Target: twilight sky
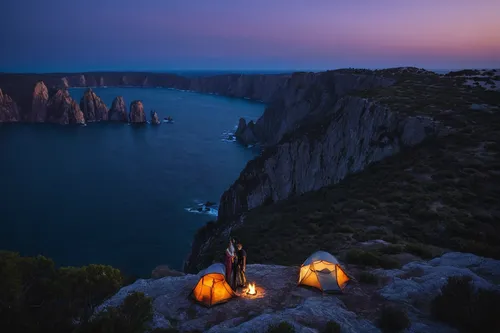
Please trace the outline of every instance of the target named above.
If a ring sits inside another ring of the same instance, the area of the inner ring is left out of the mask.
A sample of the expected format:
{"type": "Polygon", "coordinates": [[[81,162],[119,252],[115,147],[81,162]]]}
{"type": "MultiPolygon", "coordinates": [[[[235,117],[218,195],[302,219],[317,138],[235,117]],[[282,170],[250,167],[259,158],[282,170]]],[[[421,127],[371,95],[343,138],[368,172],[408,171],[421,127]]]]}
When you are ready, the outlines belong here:
{"type": "Polygon", "coordinates": [[[109,70],[260,69],[305,69],[314,70],[353,67],[375,68],[401,66],[414,66],[432,69],[444,69],[500,67],[500,0],[114,0],[3,0],[0,4],[0,71],[28,72],[109,70]]]}

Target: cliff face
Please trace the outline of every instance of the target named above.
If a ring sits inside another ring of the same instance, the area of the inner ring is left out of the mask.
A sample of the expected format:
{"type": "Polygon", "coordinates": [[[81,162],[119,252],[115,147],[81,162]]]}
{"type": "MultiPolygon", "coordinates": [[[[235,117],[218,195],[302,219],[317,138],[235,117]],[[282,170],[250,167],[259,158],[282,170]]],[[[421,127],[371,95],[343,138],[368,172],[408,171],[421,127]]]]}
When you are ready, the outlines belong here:
{"type": "Polygon", "coordinates": [[[18,108],[17,104],[13,101],[11,97],[5,94],[4,95],[1,89],[0,91],[0,123],[5,122],[16,122],[20,120],[19,117],[20,117],[18,108]]]}
{"type": "Polygon", "coordinates": [[[30,120],[33,122],[45,122],[47,117],[47,103],[49,99],[49,93],[47,88],[43,81],[36,82],[33,92],[32,104],[30,120]]]}
{"type": "Polygon", "coordinates": [[[59,89],[49,100],[47,104],[47,122],[55,123],[64,125],[71,124],[85,124],[85,119],[83,113],[80,109],[78,104],[72,99],[67,90],[63,89],[59,89]]]}
{"type": "Polygon", "coordinates": [[[124,100],[122,96],[118,96],[113,100],[112,105],[109,111],[108,118],[111,121],[128,122],[128,117],[126,105],[124,100]]]}
{"type": "Polygon", "coordinates": [[[80,102],[80,108],[83,112],[85,118],[87,122],[102,121],[108,120],[108,109],[104,102],[89,88],[86,91],[80,102]]]}
{"type": "Polygon", "coordinates": [[[287,81],[289,75],[247,75],[234,74],[230,75],[224,75],[208,77],[197,77],[190,80],[189,89],[195,91],[203,93],[212,93],[230,97],[245,98],[264,102],[268,103],[274,100],[280,90],[287,81]]]}
{"type": "Polygon", "coordinates": [[[285,133],[292,131],[306,118],[317,117],[329,112],[335,102],[341,97],[353,91],[369,89],[381,86],[387,86],[393,84],[394,80],[374,75],[364,75],[346,74],[335,72],[323,72],[319,73],[295,73],[287,79],[279,89],[277,96],[266,109],[263,115],[256,123],[253,131],[257,141],[265,145],[272,145],[278,143],[285,133]]]}
{"type": "Polygon", "coordinates": [[[429,118],[401,116],[364,98],[348,96],[338,100],[332,107],[330,112],[323,114],[321,122],[306,123],[288,135],[277,145],[267,149],[257,158],[249,162],[234,184],[222,195],[219,210],[219,219],[228,220],[236,217],[246,211],[266,203],[279,201],[295,195],[318,189],[325,186],[337,183],[351,173],[361,171],[369,164],[399,152],[404,146],[412,146],[423,141],[426,136],[439,133],[441,125],[429,118]]]}
{"type": "Polygon", "coordinates": [[[146,118],[142,101],[133,101],[130,106],[130,110],[129,119],[130,123],[146,123],[146,118]]]}

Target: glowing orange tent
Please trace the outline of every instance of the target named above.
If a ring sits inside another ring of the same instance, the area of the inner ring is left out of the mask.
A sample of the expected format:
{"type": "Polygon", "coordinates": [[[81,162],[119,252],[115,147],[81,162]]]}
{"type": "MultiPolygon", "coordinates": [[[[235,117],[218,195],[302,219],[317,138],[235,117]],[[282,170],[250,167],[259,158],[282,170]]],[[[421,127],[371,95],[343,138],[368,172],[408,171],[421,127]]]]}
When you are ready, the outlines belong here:
{"type": "Polygon", "coordinates": [[[338,261],[334,256],[327,252],[321,251],[317,251],[304,261],[300,269],[300,272],[298,284],[314,287],[326,292],[342,292],[349,279],[347,275],[341,267],[338,261]]]}
{"type": "Polygon", "coordinates": [[[194,299],[204,305],[209,307],[221,303],[226,302],[236,296],[233,290],[225,280],[225,265],[218,263],[210,266],[198,274],[201,276],[197,284],[192,291],[191,294],[194,299]]]}

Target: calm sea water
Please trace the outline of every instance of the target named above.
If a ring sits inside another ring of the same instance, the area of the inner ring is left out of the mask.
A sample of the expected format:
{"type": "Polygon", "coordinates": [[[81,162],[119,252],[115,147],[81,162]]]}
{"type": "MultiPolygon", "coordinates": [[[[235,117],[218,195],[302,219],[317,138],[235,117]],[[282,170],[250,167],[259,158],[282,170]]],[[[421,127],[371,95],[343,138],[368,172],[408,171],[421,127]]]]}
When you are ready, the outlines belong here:
{"type": "MultiPolygon", "coordinates": [[[[224,190],[236,179],[248,160],[256,155],[257,151],[223,140],[224,134],[233,130],[239,118],[256,119],[263,113],[264,105],[240,100],[164,89],[116,88],[95,88],[96,93],[110,106],[114,96],[123,95],[128,106],[133,99],[142,99],[149,119],[149,109],[156,109],[161,119],[169,115],[175,119],[175,124],[136,127],[126,124],[92,123],[85,127],[69,127],[45,124],[36,125],[14,124],[0,126],[0,228],[0,249],[15,250],[25,255],[43,254],[52,258],[60,265],[82,265],[92,263],[110,264],[132,274],[148,276],[154,267],[163,263],[179,270],[189,251],[193,236],[197,229],[216,216],[188,212],[185,208],[196,207],[199,202],[218,201],[224,190]]],[[[71,95],[79,100],[85,89],[71,89],[71,95]]]]}

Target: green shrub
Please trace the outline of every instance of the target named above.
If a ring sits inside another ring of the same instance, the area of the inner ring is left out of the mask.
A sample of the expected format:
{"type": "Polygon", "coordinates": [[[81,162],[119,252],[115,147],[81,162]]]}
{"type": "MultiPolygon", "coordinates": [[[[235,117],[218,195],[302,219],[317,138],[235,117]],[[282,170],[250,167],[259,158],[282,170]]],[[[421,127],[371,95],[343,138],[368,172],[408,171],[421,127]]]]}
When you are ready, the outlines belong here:
{"type": "Polygon", "coordinates": [[[381,309],[379,320],[378,318],[378,325],[383,332],[398,332],[402,331],[407,328],[410,327],[411,323],[406,312],[404,310],[394,306],[386,306],[381,309]]]}
{"type": "Polygon", "coordinates": [[[378,276],[375,275],[375,274],[368,272],[364,271],[360,273],[359,280],[361,283],[372,284],[377,284],[378,282],[378,276]]]}
{"type": "Polygon", "coordinates": [[[293,333],[296,331],[295,330],[294,326],[287,322],[280,322],[280,323],[275,325],[271,325],[268,330],[267,333],[293,333]]]}
{"type": "Polygon", "coordinates": [[[405,245],[405,251],[409,253],[411,253],[420,257],[424,259],[429,259],[433,258],[433,254],[431,250],[426,246],[422,244],[412,243],[405,245]]]}
{"type": "Polygon", "coordinates": [[[96,306],[115,293],[121,287],[123,279],[120,271],[109,266],[99,265],[92,265],[81,267],[65,267],[56,269],[53,261],[42,256],[32,257],[21,257],[17,253],[0,251],[0,321],[2,325],[2,331],[11,332],[73,332],[75,328],[75,320],[84,326],[92,314],[96,306]]]}
{"type": "Polygon", "coordinates": [[[370,252],[368,252],[358,249],[352,249],[347,252],[346,257],[346,261],[351,264],[355,264],[369,266],[375,266],[378,264],[379,260],[378,256],[370,252]]]}
{"type": "Polygon", "coordinates": [[[148,328],[148,323],[153,317],[152,300],[144,295],[143,293],[135,292],[128,295],[120,306],[116,308],[111,307],[100,313],[96,318],[91,321],[81,329],[80,333],[143,333],[148,328]]]}
{"type": "Polygon", "coordinates": [[[325,328],[322,331],[322,333],[341,333],[341,327],[337,322],[333,321],[328,321],[326,324],[325,328]]]}
{"type": "Polygon", "coordinates": [[[467,276],[455,276],[449,277],[447,282],[441,289],[441,293],[432,301],[431,308],[431,312],[436,319],[445,322],[454,327],[464,332],[500,332],[500,318],[498,310],[500,302],[500,292],[481,289],[476,291],[472,283],[472,279],[467,276]]]}
{"type": "Polygon", "coordinates": [[[403,251],[403,247],[400,245],[387,245],[389,246],[385,246],[379,249],[378,251],[384,254],[398,254],[402,252],[403,251]]]}
{"type": "Polygon", "coordinates": [[[379,266],[385,269],[396,269],[401,268],[401,263],[395,259],[388,257],[380,257],[379,260],[379,266]]]}

